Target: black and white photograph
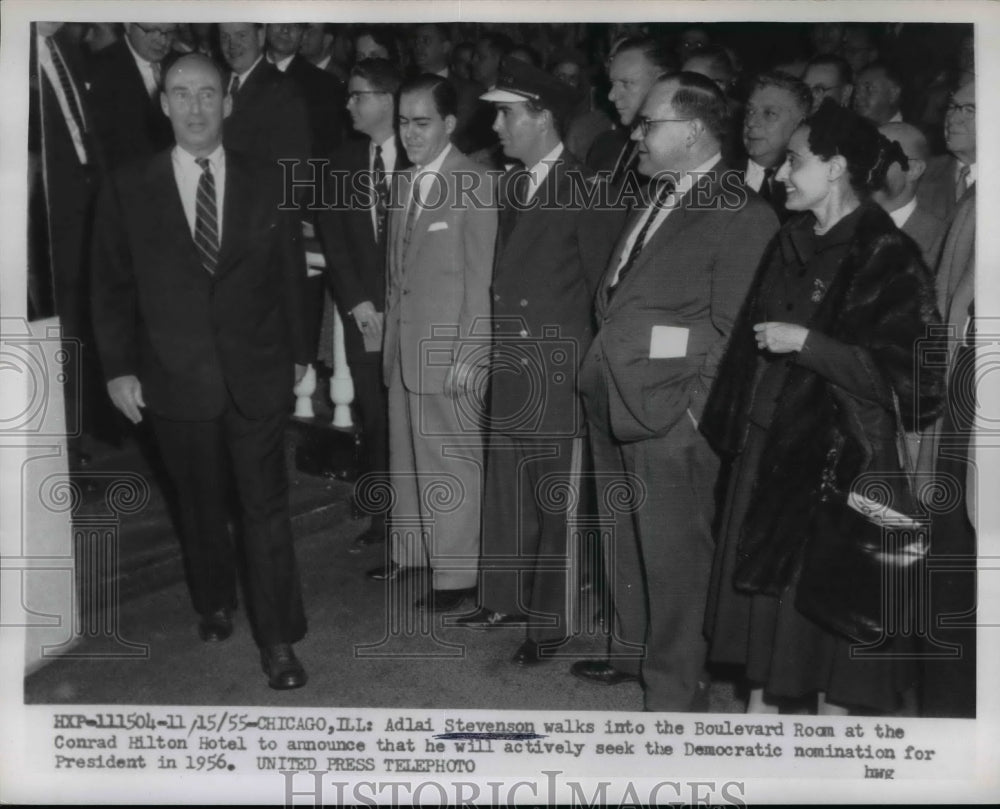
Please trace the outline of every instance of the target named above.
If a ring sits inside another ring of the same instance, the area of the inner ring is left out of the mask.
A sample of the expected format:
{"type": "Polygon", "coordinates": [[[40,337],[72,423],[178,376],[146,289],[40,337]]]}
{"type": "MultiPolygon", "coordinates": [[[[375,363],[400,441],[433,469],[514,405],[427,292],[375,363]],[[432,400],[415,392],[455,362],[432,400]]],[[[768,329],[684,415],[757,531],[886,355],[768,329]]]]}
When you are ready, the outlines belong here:
{"type": "Polygon", "coordinates": [[[998,462],[1000,306],[996,128],[1000,107],[987,89],[1000,74],[1000,13],[993,2],[389,2],[12,2],[0,6],[2,284],[0,332],[0,700],[0,801],[22,803],[747,805],[757,803],[1000,801],[1000,641],[998,462]]]}

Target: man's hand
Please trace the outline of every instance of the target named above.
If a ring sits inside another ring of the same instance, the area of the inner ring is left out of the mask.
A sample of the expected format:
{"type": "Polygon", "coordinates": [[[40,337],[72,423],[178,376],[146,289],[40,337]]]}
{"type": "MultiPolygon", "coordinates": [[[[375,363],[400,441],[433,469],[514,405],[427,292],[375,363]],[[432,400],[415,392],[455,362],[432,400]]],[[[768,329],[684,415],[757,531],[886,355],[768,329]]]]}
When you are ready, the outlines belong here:
{"type": "Polygon", "coordinates": [[[808,335],[808,329],[799,325],[779,322],[764,322],[753,325],[757,347],[778,354],[796,352],[801,350],[808,335]]]}
{"type": "Polygon", "coordinates": [[[142,395],[141,385],[137,377],[133,375],[127,375],[114,378],[107,383],[108,392],[115,407],[125,415],[132,423],[137,424],[143,419],[140,411],[145,405],[142,395]]]}
{"type": "Polygon", "coordinates": [[[376,311],[374,304],[370,301],[363,301],[353,308],[350,312],[351,316],[364,336],[370,338],[381,339],[382,327],[382,315],[376,311]]]}

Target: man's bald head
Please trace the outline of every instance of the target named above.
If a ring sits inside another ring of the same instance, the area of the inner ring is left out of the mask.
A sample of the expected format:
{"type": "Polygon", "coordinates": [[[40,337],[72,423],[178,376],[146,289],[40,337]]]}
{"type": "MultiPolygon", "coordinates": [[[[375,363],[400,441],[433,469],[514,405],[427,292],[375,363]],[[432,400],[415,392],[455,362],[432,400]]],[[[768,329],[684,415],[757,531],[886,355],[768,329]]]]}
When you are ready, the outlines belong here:
{"type": "Polygon", "coordinates": [[[912,125],[902,122],[892,122],[879,127],[879,131],[886,136],[889,140],[898,142],[906,156],[910,159],[915,159],[925,161],[930,157],[930,148],[926,137],[920,129],[912,125]]]}

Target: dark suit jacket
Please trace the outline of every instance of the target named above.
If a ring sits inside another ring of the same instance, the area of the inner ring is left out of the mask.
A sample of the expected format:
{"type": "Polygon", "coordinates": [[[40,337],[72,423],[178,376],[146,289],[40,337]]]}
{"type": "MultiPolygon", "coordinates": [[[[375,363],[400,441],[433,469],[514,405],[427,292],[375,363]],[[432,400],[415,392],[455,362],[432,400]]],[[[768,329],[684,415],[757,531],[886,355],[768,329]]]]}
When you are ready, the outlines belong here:
{"type": "Polygon", "coordinates": [[[930,269],[934,271],[940,246],[945,230],[945,223],[936,216],[922,209],[919,203],[900,229],[909,236],[917,243],[924,261],[930,269]]]}
{"type": "MultiPolygon", "coordinates": [[[[371,214],[371,200],[363,193],[353,194],[354,189],[363,192],[367,187],[359,179],[369,171],[369,139],[347,142],[331,156],[324,200],[330,207],[317,212],[317,230],[326,258],[326,276],[344,324],[345,347],[349,364],[353,365],[359,362],[377,362],[380,358],[380,352],[366,352],[360,331],[348,314],[358,304],[367,300],[380,312],[384,310],[386,261],[387,225],[380,241],[375,240],[371,214]]],[[[397,159],[394,171],[404,170],[410,165],[402,146],[397,142],[397,159]]]]}
{"type": "Polygon", "coordinates": [[[77,91],[84,122],[83,143],[89,160],[86,165],[81,163],[56,94],[47,76],[39,68],[33,34],[30,49],[29,147],[31,178],[29,202],[30,254],[29,270],[30,294],[35,318],[58,314],[67,335],[80,336],[86,313],[86,279],[94,195],[104,168],[103,154],[98,141],[77,53],[62,29],[53,37],[77,91]]]}
{"type": "Polygon", "coordinates": [[[306,160],[312,153],[309,119],[306,103],[294,80],[285,75],[263,58],[252,71],[233,98],[233,109],[224,126],[224,142],[226,147],[271,162],[281,159],[306,160]]]}
{"type": "Polygon", "coordinates": [[[578,367],[592,339],[592,301],[601,271],[588,277],[583,234],[586,223],[579,204],[572,203],[582,197],[578,185],[593,186],[593,174],[565,149],[530,202],[533,208],[521,210],[511,202],[512,171],[501,179],[499,228],[492,286],[492,311],[494,322],[494,372],[491,376],[491,429],[525,438],[573,434],[582,421],[577,392],[578,367]]]}
{"type": "Polygon", "coordinates": [[[293,362],[306,363],[312,358],[303,331],[303,287],[305,272],[299,225],[293,213],[279,210],[283,185],[277,168],[227,149],[222,241],[217,272],[211,276],[202,266],[182,207],[169,149],[144,162],[124,167],[109,178],[99,197],[95,233],[92,300],[96,336],[105,379],[135,374],[140,380],[146,405],[156,414],[175,420],[207,420],[222,414],[229,395],[246,418],[262,418],[289,406],[294,377],[293,362]]]}
{"type": "Polygon", "coordinates": [[[596,315],[599,329],[581,369],[581,389],[589,412],[606,408],[614,436],[624,442],[662,436],[688,412],[698,420],[729,335],[766,246],[779,227],[775,214],[764,201],[741,185],[720,161],[714,168],[716,179],[707,176],[701,180],[705,192],[698,207],[693,207],[694,188],[649,238],[638,258],[610,301],[607,287],[615,271],[624,241],[643,212],[636,210],[612,252],[607,271],[596,293],[596,315]],[[685,351],[669,358],[649,358],[654,325],[688,329],[685,351]],[[607,390],[607,401],[597,399],[607,390]]]}
{"type": "Polygon", "coordinates": [[[606,171],[611,173],[615,168],[623,149],[629,142],[629,132],[626,128],[619,126],[618,127],[601,133],[594,140],[585,158],[586,165],[596,172],[606,171]]]}
{"type": "Polygon", "coordinates": [[[950,222],[959,203],[972,193],[974,186],[967,189],[961,200],[956,200],[955,193],[958,162],[954,156],[946,154],[933,157],[928,161],[926,170],[917,189],[918,206],[942,220],[946,225],[950,222]]]}
{"type": "Polygon", "coordinates": [[[331,74],[319,69],[297,54],[291,60],[284,74],[296,83],[307,105],[310,125],[313,155],[326,156],[342,143],[348,124],[346,113],[346,96],[344,85],[331,74]]]}
{"type": "Polygon", "coordinates": [[[110,168],[146,158],[167,147],[173,142],[172,128],[168,118],[163,114],[158,94],[148,95],[141,75],[126,41],[122,39],[105,49],[95,58],[90,97],[97,133],[110,168]]]}

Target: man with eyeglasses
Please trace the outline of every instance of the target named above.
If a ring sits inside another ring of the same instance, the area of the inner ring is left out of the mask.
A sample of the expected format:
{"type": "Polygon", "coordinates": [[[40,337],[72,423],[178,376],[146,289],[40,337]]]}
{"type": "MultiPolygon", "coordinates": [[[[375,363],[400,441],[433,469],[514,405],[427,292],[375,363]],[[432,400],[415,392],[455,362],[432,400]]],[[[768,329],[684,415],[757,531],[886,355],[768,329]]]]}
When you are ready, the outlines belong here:
{"type": "Polygon", "coordinates": [[[176,24],[170,23],[125,23],[125,37],[103,50],[96,58],[91,81],[90,99],[97,133],[110,168],[147,157],[168,146],[173,141],[169,122],[160,109],[158,101],[163,60],[171,53],[176,24]]]}
{"type": "Polygon", "coordinates": [[[812,105],[811,112],[815,112],[825,98],[832,98],[839,106],[846,107],[850,104],[853,91],[852,74],[849,64],[842,57],[832,54],[822,54],[811,59],[806,68],[803,80],[812,94],[812,105]]]}
{"type": "Polygon", "coordinates": [[[812,94],[804,82],[788,74],[775,71],[762,74],[757,77],[746,105],[743,124],[743,143],[747,156],[745,163],[737,163],[737,169],[744,171],[745,184],[769,202],[782,222],[790,216],[785,206],[785,186],[774,178],[784,160],[787,146],[792,134],[812,108],[812,94]]]}
{"type": "Polygon", "coordinates": [[[890,216],[898,227],[916,242],[927,265],[934,270],[938,241],[944,230],[944,222],[918,204],[917,193],[927,167],[930,151],[926,136],[917,128],[907,123],[891,123],[880,127],[880,132],[898,145],[898,152],[892,156],[882,187],[873,192],[873,198],[890,216]]]}
{"type": "Polygon", "coordinates": [[[339,81],[331,75],[314,66],[299,52],[306,26],[300,23],[271,23],[266,25],[267,59],[296,84],[306,104],[309,117],[312,140],[312,152],[314,156],[325,157],[340,145],[346,131],[346,119],[344,115],[345,93],[339,81]]]}
{"type": "Polygon", "coordinates": [[[605,548],[606,569],[613,572],[613,618],[608,659],[575,662],[570,671],[581,679],[608,686],[641,680],[648,711],[688,711],[708,708],[707,647],[702,627],[713,555],[714,490],[720,462],[698,429],[698,422],[733,324],[768,242],[779,227],[776,216],[721,160],[720,148],[727,117],[726,99],[715,83],[700,74],[683,72],[662,77],[651,88],[636,118],[632,138],[638,147],[638,169],[650,179],[650,203],[632,215],[614,249],[596,296],[595,313],[598,331],[581,367],[580,379],[602,514],[614,524],[605,548]],[[629,496],[614,496],[624,486],[629,496]]]}
{"type": "MultiPolygon", "coordinates": [[[[344,325],[345,348],[361,422],[366,473],[384,477],[388,469],[387,399],[382,377],[381,349],[384,310],[387,225],[394,177],[410,164],[395,131],[395,95],[402,81],[398,68],[386,59],[364,59],[352,68],[347,87],[347,108],[356,131],[365,137],[350,139],[331,156],[325,198],[331,207],[317,212],[317,228],[326,256],[327,280],[344,325]]],[[[354,541],[355,550],[383,542],[385,538],[385,515],[374,514],[369,528],[354,541]]]]}
{"type": "Polygon", "coordinates": [[[946,222],[950,222],[957,208],[965,198],[973,193],[977,177],[976,153],[977,149],[975,80],[960,87],[953,92],[947,106],[944,125],[945,144],[949,154],[932,158],[929,162],[924,181],[916,194],[920,204],[946,222]]]}
{"type": "Polygon", "coordinates": [[[226,82],[227,93],[232,99],[232,112],[227,122],[224,134],[227,148],[233,148],[272,162],[282,159],[297,159],[304,162],[312,153],[312,141],[306,104],[295,82],[264,58],[265,32],[262,24],[233,22],[218,25],[222,54],[231,71],[226,82]]]}

